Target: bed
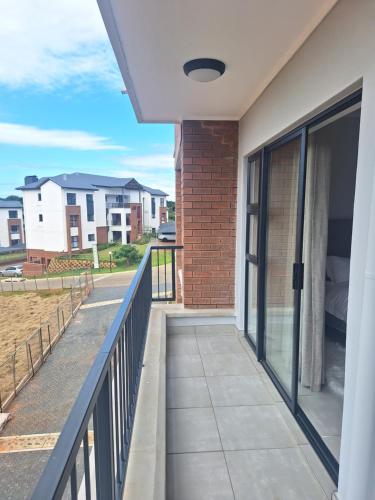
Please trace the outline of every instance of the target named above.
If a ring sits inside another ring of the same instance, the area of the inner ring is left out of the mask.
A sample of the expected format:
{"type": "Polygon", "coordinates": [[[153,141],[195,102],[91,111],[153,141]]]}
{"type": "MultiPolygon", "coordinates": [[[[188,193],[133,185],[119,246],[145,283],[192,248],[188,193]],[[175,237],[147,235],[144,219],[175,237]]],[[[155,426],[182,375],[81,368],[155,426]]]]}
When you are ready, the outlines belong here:
{"type": "Polygon", "coordinates": [[[325,320],[328,334],[330,332],[337,336],[345,339],[348,301],[349,272],[352,229],[352,220],[346,219],[329,219],[328,234],[327,265],[326,298],[325,299],[325,320]]]}

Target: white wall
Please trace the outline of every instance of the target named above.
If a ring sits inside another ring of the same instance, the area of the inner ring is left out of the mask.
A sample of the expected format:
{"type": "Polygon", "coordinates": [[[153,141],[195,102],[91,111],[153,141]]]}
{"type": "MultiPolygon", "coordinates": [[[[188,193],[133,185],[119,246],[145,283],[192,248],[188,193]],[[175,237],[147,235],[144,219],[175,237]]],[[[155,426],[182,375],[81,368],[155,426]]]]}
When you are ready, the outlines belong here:
{"type": "Polygon", "coordinates": [[[17,211],[17,218],[21,219],[20,233],[20,237],[24,242],[23,221],[23,216],[21,208],[0,208],[0,247],[6,247],[10,246],[8,226],[9,215],[9,211],[17,211]]]}
{"type": "Polygon", "coordinates": [[[51,180],[41,186],[40,191],[43,200],[38,201],[38,190],[27,191],[23,191],[26,244],[27,248],[32,249],[42,249],[48,251],[67,251],[66,234],[65,205],[61,188],[51,180]],[[43,214],[43,222],[39,222],[39,214],[43,214]]]}
{"type": "MultiPolygon", "coordinates": [[[[97,219],[99,214],[96,209],[95,204],[95,192],[91,191],[76,190],[70,189],[63,189],[64,205],[67,206],[66,197],[67,193],[76,193],[76,205],[79,205],[81,208],[81,225],[82,245],[82,249],[92,248],[93,242],[88,241],[88,234],[95,234],[95,242],[96,240],[96,228],[98,224],[97,219]],[[94,194],[94,221],[87,221],[87,211],[86,194],[94,194]]],[[[65,208],[64,206],[64,216],[65,214],[65,208]]]]}
{"type": "Polygon", "coordinates": [[[0,210],[0,247],[8,247],[10,244],[9,240],[8,223],[8,210],[10,209],[4,208],[0,210]]]}
{"type": "MultiPolygon", "coordinates": [[[[370,208],[374,190],[375,146],[374,136],[375,126],[375,2],[371,0],[340,0],[293,58],[284,68],[240,121],[239,138],[239,155],[236,286],[236,310],[238,327],[243,328],[244,267],[246,180],[245,157],[271,139],[280,135],[349,93],[363,82],[363,93],[358,158],[349,296],[344,414],[339,492],[340,500],[369,500],[370,496],[354,496],[355,475],[365,482],[368,464],[364,468],[363,459],[360,454],[350,455],[356,440],[353,425],[353,417],[355,405],[354,397],[359,363],[358,354],[360,343],[365,340],[360,333],[370,217],[370,208]]],[[[374,463],[375,458],[373,450],[371,459],[374,463]]],[[[375,436],[366,436],[371,440],[375,436]]]]}

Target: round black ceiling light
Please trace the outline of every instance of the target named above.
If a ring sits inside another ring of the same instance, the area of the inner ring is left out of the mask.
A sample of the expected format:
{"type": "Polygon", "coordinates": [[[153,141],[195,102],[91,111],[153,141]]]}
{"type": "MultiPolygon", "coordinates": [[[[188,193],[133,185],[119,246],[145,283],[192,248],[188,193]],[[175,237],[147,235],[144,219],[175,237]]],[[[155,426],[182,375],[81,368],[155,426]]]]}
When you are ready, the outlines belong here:
{"type": "Polygon", "coordinates": [[[204,82],[209,82],[213,81],[222,76],[225,71],[225,64],[221,61],[215,59],[205,58],[201,58],[187,61],[183,67],[184,73],[190,78],[195,81],[204,82]]]}

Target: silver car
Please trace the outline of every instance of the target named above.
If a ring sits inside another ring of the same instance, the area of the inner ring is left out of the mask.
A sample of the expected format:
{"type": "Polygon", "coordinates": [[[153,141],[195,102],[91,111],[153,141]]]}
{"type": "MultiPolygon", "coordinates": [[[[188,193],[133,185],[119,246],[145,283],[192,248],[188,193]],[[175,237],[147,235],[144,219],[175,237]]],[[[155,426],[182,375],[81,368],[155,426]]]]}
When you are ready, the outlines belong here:
{"type": "Polygon", "coordinates": [[[0,271],[0,275],[6,277],[21,277],[23,272],[23,266],[21,265],[17,265],[15,266],[10,266],[0,271]]]}

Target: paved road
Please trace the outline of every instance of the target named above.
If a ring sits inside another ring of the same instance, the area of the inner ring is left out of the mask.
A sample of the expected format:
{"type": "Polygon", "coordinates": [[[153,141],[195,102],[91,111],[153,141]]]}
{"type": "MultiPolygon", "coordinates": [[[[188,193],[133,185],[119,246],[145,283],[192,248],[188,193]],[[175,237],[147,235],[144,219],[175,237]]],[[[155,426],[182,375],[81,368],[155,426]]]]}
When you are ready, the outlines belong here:
{"type": "MultiPolygon", "coordinates": [[[[51,356],[47,358],[45,364],[12,403],[8,410],[13,417],[1,436],[18,436],[34,434],[46,434],[60,432],[110,325],[119,306],[119,299],[123,298],[130,283],[134,273],[115,273],[97,277],[95,283],[95,288],[90,297],[86,300],[85,305],[91,305],[80,310],[55,348],[51,356]],[[105,305],[93,305],[97,302],[114,301],[105,305]]],[[[26,451],[0,454],[0,499],[21,500],[28,498],[51,452],[50,450],[26,451]]]]}

